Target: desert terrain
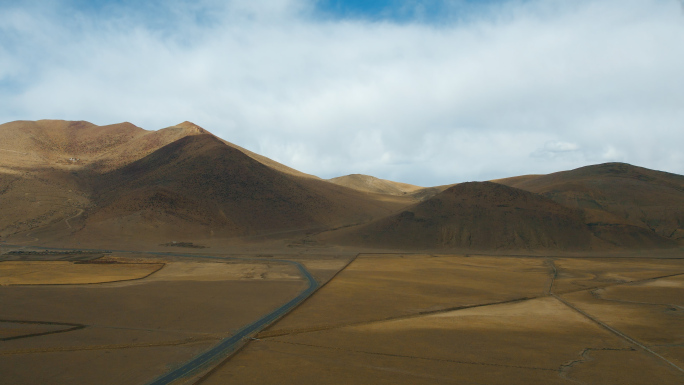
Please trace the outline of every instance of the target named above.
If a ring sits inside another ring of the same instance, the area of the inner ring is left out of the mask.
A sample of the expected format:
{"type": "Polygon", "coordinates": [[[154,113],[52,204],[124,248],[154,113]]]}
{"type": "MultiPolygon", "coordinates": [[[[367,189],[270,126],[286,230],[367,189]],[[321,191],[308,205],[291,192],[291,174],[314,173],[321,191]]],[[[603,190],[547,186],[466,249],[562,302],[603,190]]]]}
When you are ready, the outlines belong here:
{"type": "Polygon", "coordinates": [[[356,174],[325,180],[293,169],[228,142],[189,122],[151,132],[129,123],[99,126],[86,122],[42,120],[0,124],[0,384],[231,384],[235,383],[552,384],[682,384],[684,376],[684,176],[618,163],[599,164],[546,175],[526,175],[497,180],[422,187],[356,174]]]}
{"type": "Polygon", "coordinates": [[[360,256],[334,280],[287,317],[260,334],[245,350],[221,366],[201,383],[270,383],[279,378],[291,383],[368,383],[445,383],[538,384],[607,383],[633,384],[682,382],[682,309],[680,295],[684,281],[684,260],[664,258],[559,258],[444,255],[366,254],[360,256]]]}

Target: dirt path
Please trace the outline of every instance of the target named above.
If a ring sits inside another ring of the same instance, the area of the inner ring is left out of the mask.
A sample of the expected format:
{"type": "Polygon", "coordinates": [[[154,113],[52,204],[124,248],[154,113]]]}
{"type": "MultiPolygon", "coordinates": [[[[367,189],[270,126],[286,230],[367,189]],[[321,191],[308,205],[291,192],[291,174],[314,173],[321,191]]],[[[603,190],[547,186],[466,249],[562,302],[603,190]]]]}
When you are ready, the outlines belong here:
{"type": "Polygon", "coordinates": [[[549,258],[546,262],[550,267],[552,271],[551,274],[550,282],[547,291],[547,295],[551,295],[552,294],[553,286],[557,277],[558,273],[557,268],[556,268],[554,259],[549,258]]]}
{"type": "Polygon", "coordinates": [[[64,221],[67,226],[71,231],[72,227],[69,222],[69,220],[73,219],[78,217],[84,213],[84,209],[78,209],[79,211],[77,214],[71,217],[64,219],[64,221]]]}

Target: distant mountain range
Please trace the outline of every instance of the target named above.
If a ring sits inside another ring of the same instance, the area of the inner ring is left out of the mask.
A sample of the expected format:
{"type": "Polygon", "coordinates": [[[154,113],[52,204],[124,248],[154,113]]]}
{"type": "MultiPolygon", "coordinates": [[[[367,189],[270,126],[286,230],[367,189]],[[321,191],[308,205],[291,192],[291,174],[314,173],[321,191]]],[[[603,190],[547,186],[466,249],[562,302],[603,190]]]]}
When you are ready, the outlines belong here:
{"type": "Polygon", "coordinates": [[[86,122],[45,120],[12,122],[0,125],[0,238],[73,241],[111,239],[162,242],[177,240],[231,239],[241,243],[257,237],[272,239],[299,237],[325,244],[388,249],[432,250],[474,249],[479,250],[610,250],[679,247],[684,245],[684,176],[618,163],[603,164],[546,175],[527,175],[487,182],[474,182],[426,188],[357,174],[326,180],[298,171],[230,143],[189,122],[156,131],[147,131],[129,123],[99,126],[86,122]]]}

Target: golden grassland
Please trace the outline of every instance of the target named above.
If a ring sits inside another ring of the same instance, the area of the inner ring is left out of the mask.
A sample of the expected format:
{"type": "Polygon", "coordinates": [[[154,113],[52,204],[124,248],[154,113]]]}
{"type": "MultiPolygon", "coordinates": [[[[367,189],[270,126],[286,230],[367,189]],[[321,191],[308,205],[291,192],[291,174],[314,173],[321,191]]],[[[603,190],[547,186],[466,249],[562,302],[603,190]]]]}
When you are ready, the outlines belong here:
{"type": "Polygon", "coordinates": [[[262,334],[242,351],[204,378],[203,384],[242,383],[246,384],[281,383],[320,384],[369,383],[418,384],[450,383],[459,384],[642,384],[646,383],[679,384],[684,380],[683,365],[684,322],[683,295],[684,261],[680,259],[568,258],[546,258],[414,255],[362,255],[308,301],[262,334]]]}
{"type": "Polygon", "coordinates": [[[0,371],[11,384],[55,383],[143,384],[200,353],[292,298],[306,286],[297,269],[276,259],[291,259],[303,263],[320,282],[330,281],[298,308],[261,333],[240,351],[198,380],[203,384],[264,384],[275,383],[328,384],[364,383],[423,384],[445,383],[464,384],[681,384],[684,378],[684,259],[636,257],[542,257],[432,254],[361,254],[348,265],[349,258],[330,255],[266,255],[256,259],[223,261],[123,254],[103,258],[104,263],[76,263],[61,261],[0,262],[2,276],[25,282],[0,287],[3,303],[0,314],[0,371]]]}
{"type": "MultiPolygon", "coordinates": [[[[28,277],[24,282],[49,283],[53,285],[28,284],[1,286],[0,291],[2,302],[0,309],[0,383],[23,384],[49,383],[54,384],[92,383],[103,384],[144,384],[206,350],[239,329],[295,297],[306,286],[294,268],[287,265],[266,261],[262,263],[228,263],[198,262],[151,257],[155,264],[133,263],[101,264],[72,264],[68,262],[1,262],[0,266],[21,264],[28,277]],[[156,269],[163,265],[162,269],[144,278],[118,282],[92,283],[97,277],[122,278],[156,269]],[[87,285],[63,284],[67,283],[91,283],[87,285]],[[56,273],[49,277],[48,271],[56,273]]],[[[145,258],[134,258],[130,260],[137,262],[145,258]]],[[[127,260],[119,256],[118,262],[127,260]]]]}

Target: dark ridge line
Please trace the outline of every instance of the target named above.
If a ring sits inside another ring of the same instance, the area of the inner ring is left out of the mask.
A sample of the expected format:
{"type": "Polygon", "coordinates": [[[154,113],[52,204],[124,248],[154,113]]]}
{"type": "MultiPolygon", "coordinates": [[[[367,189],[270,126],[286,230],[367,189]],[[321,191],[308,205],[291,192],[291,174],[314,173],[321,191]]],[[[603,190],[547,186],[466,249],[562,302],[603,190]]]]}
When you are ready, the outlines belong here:
{"type": "Polygon", "coordinates": [[[391,357],[404,358],[427,360],[431,361],[448,362],[462,364],[503,367],[533,370],[552,371],[556,371],[556,369],[550,368],[530,367],[513,365],[479,362],[454,360],[439,358],[435,358],[415,356],[395,354],[390,353],[374,352],[359,350],[336,347],[323,346],[319,345],[301,343],[286,341],[271,340],[267,342],[274,342],[284,344],[303,346],[335,350],[373,355],[378,355],[391,357]]]}
{"type": "MultiPolygon", "coordinates": [[[[198,258],[219,259],[228,260],[232,259],[239,260],[257,260],[255,261],[279,260],[258,256],[269,253],[261,252],[255,256],[245,257],[251,253],[247,252],[238,253],[208,252],[200,254],[184,253],[169,251],[148,251],[126,250],[104,249],[94,249],[86,248],[80,249],[52,247],[28,245],[24,245],[4,244],[0,239],[0,248],[4,247],[13,248],[17,247],[22,248],[32,248],[44,250],[79,250],[88,252],[107,253],[146,254],[175,257],[198,258]]],[[[287,253],[279,252],[275,254],[292,258],[296,258],[302,256],[301,252],[291,252],[287,253]]],[[[352,252],[341,251],[335,255],[344,255],[349,256],[355,254],[352,252]]]]}
{"type": "MultiPolygon", "coordinates": [[[[368,255],[432,255],[436,257],[467,257],[471,256],[492,257],[515,258],[525,258],[544,259],[548,258],[559,259],[635,259],[658,260],[683,260],[684,256],[680,257],[651,257],[645,256],[595,255],[589,256],[557,255],[501,254],[488,253],[484,251],[476,253],[470,251],[441,253],[439,250],[431,250],[407,252],[397,251],[393,252],[383,251],[378,252],[374,251],[365,250],[358,253],[357,256],[368,255]]],[[[160,255],[187,257],[192,257],[219,258],[219,256],[209,256],[206,254],[189,254],[169,252],[157,252],[149,251],[143,252],[131,250],[95,249],[86,248],[82,249],[47,247],[43,246],[25,245],[4,244],[0,241],[0,247],[12,247],[31,248],[49,250],[62,250],[69,251],[78,250],[90,252],[97,252],[110,253],[114,252],[125,253],[134,253],[160,255]]],[[[247,259],[251,260],[258,259],[254,257],[248,258],[240,258],[249,253],[239,253],[235,254],[221,253],[215,253],[224,256],[220,259],[247,259]]],[[[299,253],[277,253],[280,255],[294,257],[299,256],[299,253]]],[[[668,250],[674,251],[677,249],[684,254],[684,247],[673,248],[668,250]]]]}
{"type": "Polygon", "coordinates": [[[31,321],[23,320],[10,320],[0,319],[0,322],[26,324],[48,325],[67,326],[71,326],[70,328],[50,331],[45,332],[35,333],[11,337],[0,338],[0,341],[6,341],[39,336],[61,333],[73,331],[82,329],[86,327],[86,325],[80,324],[67,323],[53,322],[31,321]]]}
{"type": "MultiPolygon", "coordinates": [[[[557,255],[553,255],[503,254],[497,254],[484,252],[476,253],[469,251],[447,253],[442,253],[438,250],[429,249],[431,250],[408,252],[399,251],[393,252],[381,251],[383,252],[364,251],[359,254],[364,255],[432,255],[435,257],[467,257],[471,256],[490,257],[517,258],[524,258],[545,259],[549,258],[558,259],[636,259],[659,260],[679,260],[684,259],[684,257],[659,257],[637,256],[601,256],[597,255],[589,256],[557,255]]],[[[684,253],[683,247],[668,249],[671,250],[680,249],[679,251],[684,253]]]]}

